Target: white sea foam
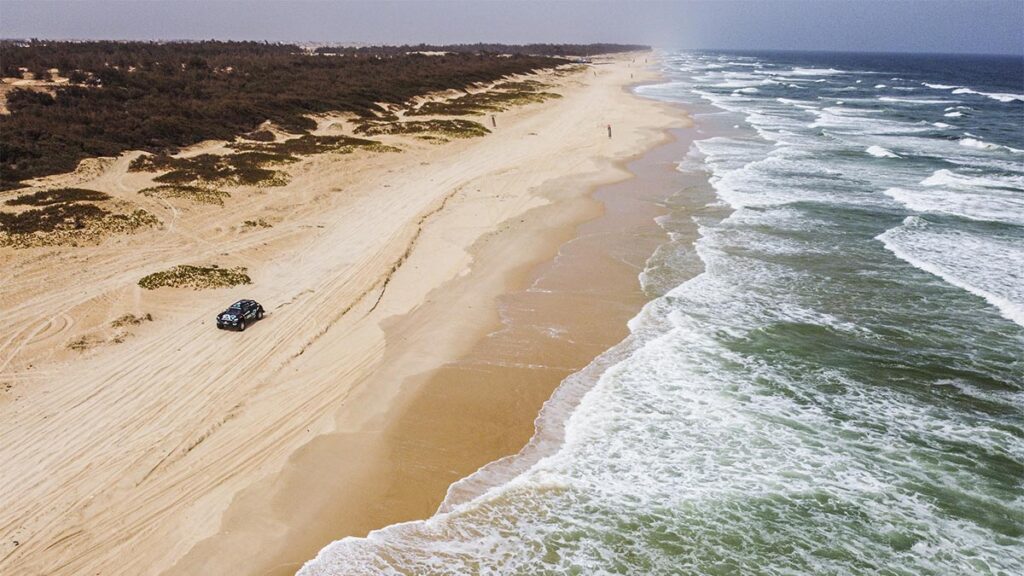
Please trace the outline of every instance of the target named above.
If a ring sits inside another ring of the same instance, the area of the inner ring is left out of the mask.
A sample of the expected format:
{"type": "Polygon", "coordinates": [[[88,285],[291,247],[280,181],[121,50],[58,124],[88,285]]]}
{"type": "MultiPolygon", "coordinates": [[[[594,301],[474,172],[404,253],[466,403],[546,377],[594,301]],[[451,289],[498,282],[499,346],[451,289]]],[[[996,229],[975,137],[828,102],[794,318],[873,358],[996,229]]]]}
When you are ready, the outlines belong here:
{"type": "Polygon", "coordinates": [[[954,100],[930,99],[915,98],[886,96],[882,96],[877,98],[879,101],[888,102],[914,104],[927,104],[931,105],[942,104],[954,104],[960,101],[954,100]]]}
{"type": "Polygon", "coordinates": [[[924,213],[946,213],[978,221],[999,222],[1020,225],[1024,225],[1024,200],[1019,194],[1009,193],[1000,193],[990,190],[974,191],[968,190],[930,187],[926,188],[906,187],[893,187],[883,190],[885,194],[914,211],[924,213]]]}
{"type": "Polygon", "coordinates": [[[982,298],[997,309],[1001,315],[1019,325],[1024,326],[1024,243],[981,236],[957,230],[943,230],[916,215],[904,219],[903,225],[889,230],[876,237],[896,256],[916,267],[941,278],[948,283],[982,298]]]}
{"type": "Polygon", "coordinates": [[[1018,175],[1011,175],[995,176],[958,174],[947,169],[939,169],[920,183],[925,186],[950,186],[969,189],[975,189],[979,187],[996,188],[1002,188],[1012,190],[1019,190],[1024,189],[1024,176],[1018,175]]]}
{"type": "Polygon", "coordinates": [[[808,101],[791,99],[783,98],[777,98],[776,101],[780,103],[785,104],[791,105],[805,110],[814,110],[819,108],[808,101]]]}
{"type": "Polygon", "coordinates": [[[985,92],[962,86],[939,84],[923,83],[923,85],[934,89],[947,90],[951,90],[953,94],[967,94],[983,96],[995,100],[1005,103],[1016,101],[1024,101],[1024,94],[985,92]]]}
{"type": "Polygon", "coordinates": [[[1024,95],[1008,93],[993,93],[977,91],[969,88],[962,87],[962,88],[953,89],[952,94],[970,94],[979,95],[1005,103],[1016,101],[1020,101],[1024,102],[1024,95]]]}
{"type": "Polygon", "coordinates": [[[982,150],[988,150],[992,151],[997,150],[1003,150],[1015,153],[1021,153],[1022,150],[1003,145],[986,142],[976,138],[967,137],[959,139],[959,145],[967,147],[982,150]]]}
{"type": "Polygon", "coordinates": [[[763,70],[755,71],[755,73],[762,74],[770,74],[774,75],[779,74],[786,76],[829,76],[847,73],[833,68],[811,68],[797,67],[789,70],[772,70],[774,71],[763,70]]]}
{"type": "Polygon", "coordinates": [[[876,157],[883,158],[900,158],[900,156],[885,148],[878,146],[873,145],[867,148],[866,152],[871,155],[876,157]]]}
{"type": "Polygon", "coordinates": [[[963,113],[959,111],[956,111],[952,112],[948,112],[944,114],[945,117],[949,117],[953,118],[958,117],[962,117],[963,113]]]}

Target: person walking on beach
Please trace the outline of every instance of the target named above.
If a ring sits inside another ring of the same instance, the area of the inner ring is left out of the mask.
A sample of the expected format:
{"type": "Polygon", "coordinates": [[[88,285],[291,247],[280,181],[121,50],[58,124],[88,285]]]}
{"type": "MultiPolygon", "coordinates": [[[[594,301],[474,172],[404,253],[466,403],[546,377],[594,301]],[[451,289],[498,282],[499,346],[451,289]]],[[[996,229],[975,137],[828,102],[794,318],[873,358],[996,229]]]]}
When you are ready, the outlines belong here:
{"type": "Polygon", "coordinates": [[[608,134],[608,138],[611,139],[612,137],[612,128],[610,124],[608,124],[607,127],[608,134]]]}
{"type": "Polygon", "coordinates": [[[494,115],[492,113],[491,117],[492,123],[492,127],[495,128],[496,128],[496,120],[494,115]]]}

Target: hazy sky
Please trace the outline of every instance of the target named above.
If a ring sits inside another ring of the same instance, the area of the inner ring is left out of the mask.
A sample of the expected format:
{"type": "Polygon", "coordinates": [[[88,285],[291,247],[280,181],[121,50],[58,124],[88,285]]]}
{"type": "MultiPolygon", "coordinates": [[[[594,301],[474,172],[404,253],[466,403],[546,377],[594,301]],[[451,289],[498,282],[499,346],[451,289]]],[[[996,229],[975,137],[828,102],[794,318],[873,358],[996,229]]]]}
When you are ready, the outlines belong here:
{"type": "Polygon", "coordinates": [[[573,42],[607,42],[644,43],[669,48],[796,49],[1002,53],[1024,54],[1024,0],[770,0],[584,1],[489,0],[323,1],[294,0],[0,0],[0,37],[143,39],[236,39],[370,43],[573,42]]]}

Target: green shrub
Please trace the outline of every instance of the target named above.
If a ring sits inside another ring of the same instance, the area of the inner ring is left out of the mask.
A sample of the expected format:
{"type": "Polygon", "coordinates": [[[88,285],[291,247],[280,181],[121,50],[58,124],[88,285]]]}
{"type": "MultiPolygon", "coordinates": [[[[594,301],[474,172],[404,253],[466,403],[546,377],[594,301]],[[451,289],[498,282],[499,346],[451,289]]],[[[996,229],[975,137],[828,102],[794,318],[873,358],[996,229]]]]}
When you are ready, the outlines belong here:
{"type": "Polygon", "coordinates": [[[461,119],[448,119],[446,120],[428,120],[403,122],[365,123],[359,125],[355,128],[356,132],[368,135],[403,134],[420,134],[427,133],[444,136],[451,138],[469,138],[482,136],[491,132],[479,122],[461,119]]]}
{"type": "Polygon", "coordinates": [[[216,189],[198,186],[180,185],[160,185],[162,186],[151,187],[140,190],[139,193],[146,196],[165,198],[180,198],[203,204],[211,204],[223,206],[225,199],[231,197],[228,192],[216,189]]]}
{"type": "Polygon", "coordinates": [[[138,285],[145,289],[151,290],[163,287],[183,287],[195,289],[203,289],[229,287],[246,284],[251,284],[251,279],[246,273],[247,269],[243,267],[224,269],[214,266],[202,267],[204,266],[180,265],[167,270],[148,275],[139,280],[138,285]]]}

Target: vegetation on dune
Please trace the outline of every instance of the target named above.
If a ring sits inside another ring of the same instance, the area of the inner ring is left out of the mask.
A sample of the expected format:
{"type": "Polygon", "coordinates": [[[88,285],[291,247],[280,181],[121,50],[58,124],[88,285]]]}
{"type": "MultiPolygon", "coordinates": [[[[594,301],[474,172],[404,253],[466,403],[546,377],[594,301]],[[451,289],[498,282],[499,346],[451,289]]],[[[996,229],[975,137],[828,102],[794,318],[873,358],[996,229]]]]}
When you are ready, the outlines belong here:
{"type": "Polygon", "coordinates": [[[241,142],[228,145],[238,153],[224,155],[206,154],[179,158],[164,154],[148,154],[137,157],[129,166],[130,171],[166,172],[153,180],[166,185],[142,190],[143,195],[189,198],[198,202],[221,204],[230,194],[214,188],[218,186],[281,186],[288,182],[286,173],[271,167],[297,162],[300,156],[328,153],[350,153],[358,149],[379,152],[397,151],[397,148],[383,145],[377,141],[347,136],[325,136],[305,135],[278,142],[261,143],[241,142]]]}
{"type": "Polygon", "coordinates": [[[489,112],[502,112],[514,106],[545,101],[549,99],[560,98],[560,94],[528,90],[500,91],[491,91],[475,93],[444,101],[429,101],[416,108],[409,110],[406,114],[413,115],[449,115],[453,116],[472,115],[480,115],[489,112]]]}
{"type": "Polygon", "coordinates": [[[72,341],[67,344],[68,348],[77,352],[82,352],[102,343],[100,339],[92,335],[86,335],[72,341]]]}
{"type": "Polygon", "coordinates": [[[157,182],[183,187],[187,185],[228,186],[252,185],[259,186],[280,186],[288,182],[285,173],[264,167],[270,164],[295,161],[295,158],[280,157],[254,152],[226,155],[204,154],[183,158],[177,158],[167,155],[144,155],[137,158],[129,165],[129,171],[168,171],[153,179],[157,182]]]}
{"type": "Polygon", "coordinates": [[[167,270],[148,275],[139,280],[138,285],[145,289],[152,290],[162,287],[181,287],[195,289],[203,289],[229,287],[246,284],[251,284],[251,278],[246,274],[247,268],[239,267],[224,269],[217,266],[205,266],[180,265],[167,270]]]}
{"type": "Polygon", "coordinates": [[[245,220],[242,224],[243,229],[258,228],[269,228],[273,226],[263,218],[258,218],[254,220],[245,220]]]}
{"type": "Polygon", "coordinates": [[[107,210],[93,204],[83,203],[57,203],[16,213],[0,212],[0,231],[12,235],[31,234],[37,232],[52,232],[58,229],[83,229],[92,222],[101,220],[110,214],[107,210]]]}
{"type": "Polygon", "coordinates": [[[0,212],[0,246],[19,248],[62,245],[75,245],[94,243],[111,234],[133,233],[141,229],[159,226],[160,220],[144,210],[138,209],[126,214],[112,213],[93,204],[72,203],[51,205],[18,213],[0,212]]]}
{"type": "Polygon", "coordinates": [[[99,191],[77,188],[61,188],[57,189],[38,191],[34,193],[19,196],[4,203],[9,206],[45,206],[83,201],[102,201],[110,199],[109,195],[99,191]]]}
{"type": "Polygon", "coordinates": [[[151,187],[140,190],[139,193],[146,196],[164,198],[180,198],[185,199],[202,204],[209,204],[223,206],[226,199],[230,197],[230,193],[218,189],[198,186],[182,185],[160,185],[162,186],[151,187]]]}
{"type": "Polygon", "coordinates": [[[140,228],[159,225],[156,217],[140,209],[127,214],[112,213],[107,207],[102,207],[92,202],[104,202],[111,199],[109,195],[98,191],[75,188],[60,188],[39,191],[7,200],[4,204],[10,206],[31,206],[32,208],[20,211],[0,211],[0,246],[25,247],[96,241],[106,234],[132,232],[140,228]]]}
{"type": "Polygon", "coordinates": [[[421,134],[426,133],[451,138],[471,138],[485,135],[491,132],[487,128],[478,122],[461,119],[452,119],[448,120],[430,120],[399,122],[367,122],[359,125],[354,129],[358,133],[369,135],[402,134],[421,134]]]}
{"type": "Polygon", "coordinates": [[[294,155],[310,155],[330,152],[347,153],[351,152],[358,148],[371,149],[380,142],[372,140],[341,135],[325,136],[306,135],[266,144],[240,143],[230,145],[234,150],[249,151],[254,154],[264,154],[259,158],[264,158],[268,162],[278,161],[283,162],[290,162],[298,160],[294,155]]]}
{"type": "MultiPolygon", "coordinates": [[[[286,131],[303,135],[316,126],[310,115],[329,112],[349,112],[365,118],[387,117],[389,106],[399,106],[428,93],[473,86],[564,64],[566,60],[527,54],[554,53],[495,46],[454,47],[449,55],[437,57],[411,53],[408,48],[331,49],[341,56],[316,56],[296,46],[250,42],[149,43],[137,42],[4,42],[0,43],[0,58],[5,76],[20,76],[20,67],[36,70],[55,68],[72,82],[54,88],[53,94],[16,88],[8,94],[7,104],[10,114],[0,115],[0,189],[18,187],[25,179],[72,171],[84,157],[115,156],[130,149],[164,153],[209,139],[230,140],[243,133],[265,140],[269,137],[258,128],[267,120],[286,131]],[[510,57],[498,56],[495,52],[516,54],[510,57]]],[[[253,172],[257,180],[268,177],[265,173],[253,172]]],[[[183,183],[172,176],[164,183],[183,183]]]]}
{"type": "Polygon", "coordinates": [[[521,92],[537,92],[541,91],[549,85],[542,82],[534,80],[521,80],[517,81],[506,81],[495,84],[491,89],[521,92]]]}
{"type": "Polygon", "coordinates": [[[274,133],[268,130],[259,130],[240,135],[240,138],[247,140],[261,142],[273,142],[276,138],[274,133]]]}
{"type": "Polygon", "coordinates": [[[129,313],[123,315],[111,322],[111,327],[118,328],[129,326],[139,325],[144,322],[153,321],[153,316],[149,313],[140,316],[136,316],[133,314],[129,313]]]}
{"type": "Polygon", "coordinates": [[[425,141],[436,144],[441,144],[449,142],[450,140],[446,138],[429,134],[421,134],[414,137],[418,139],[425,141]]]}

